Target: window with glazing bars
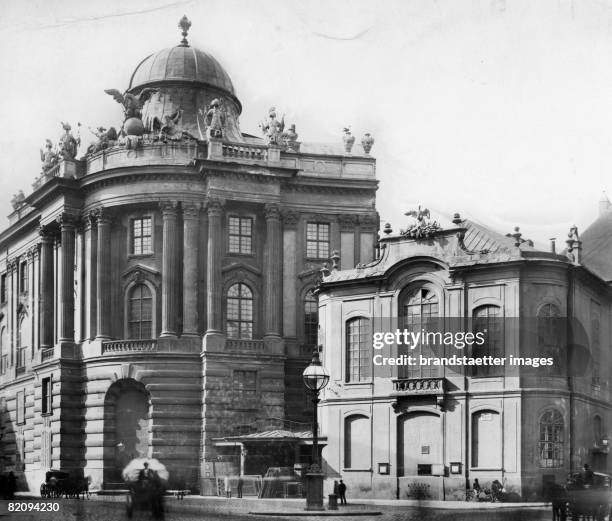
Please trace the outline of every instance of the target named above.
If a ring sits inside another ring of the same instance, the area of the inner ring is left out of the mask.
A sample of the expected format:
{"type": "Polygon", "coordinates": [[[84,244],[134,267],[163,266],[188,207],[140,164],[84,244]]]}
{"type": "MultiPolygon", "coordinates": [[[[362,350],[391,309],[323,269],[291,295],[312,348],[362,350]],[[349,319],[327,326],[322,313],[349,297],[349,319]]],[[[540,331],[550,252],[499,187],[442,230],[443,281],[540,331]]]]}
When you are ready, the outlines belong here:
{"type": "Polygon", "coordinates": [[[307,257],[310,258],[325,259],[329,257],[330,233],[330,225],[326,223],[307,223],[307,257]]]}
{"type": "Polygon", "coordinates": [[[226,315],[227,321],[227,334],[228,338],[237,339],[253,339],[253,295],[250,289],[246,284],[239,283],[231,286],[228,291],[227,296],[227,311],[226,315]]]}
{"type": "Polygon", "coordinates": [[[248,254],[252,254],[252,235],[253,221],[251,218],[239,217],[229,217],[229,253],[248,254]]]}
{"type": "Polygon", "coordinates": [[[152,253],[152,217],[143,217],[141,218],[136,218],[132,220],[132,254],[137,255],[152,253]]]}
{"type": "Polygon", "coordinates": [[[128,338],[133,339],[148,339],[152,338],[152,295],[150,289],[144,284],[138,284],[132,288],[129,295],[128,304],[128,338]]]}
{"type": "Polygon", "coordinates": [[[370,320],[366,318],[361,317],[349,320],[346,325],[347,378],[345,379],[349,382],[361,381],[370,379],[372,374],[372,340],[371,335],[370,320]]]}
{"type": "Polygon", "coordinates": [[[304,340],[307,345],[316,345],[318,340],[318,304],[317,299],[312,290],[308,290],[304,299],[304,340]]]}
{"type": "Polygon", "coordinates": [[[564,423],[563,418],[560,412],[556,410],[548,410],[540,418],[539,448],[540,464],[540,468],[558,468],[563,466],[564,436],[564,423]]]}

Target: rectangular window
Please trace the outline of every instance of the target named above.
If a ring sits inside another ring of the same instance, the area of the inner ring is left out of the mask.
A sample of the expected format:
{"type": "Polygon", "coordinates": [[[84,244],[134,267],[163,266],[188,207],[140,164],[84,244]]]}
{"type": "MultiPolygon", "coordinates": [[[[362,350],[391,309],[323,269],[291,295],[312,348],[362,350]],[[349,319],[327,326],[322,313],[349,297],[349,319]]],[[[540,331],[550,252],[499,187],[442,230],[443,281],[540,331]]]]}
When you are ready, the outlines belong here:
{"type": "Polygon", "coordinates": [[[21,293],[27,292],[28,288],[28,273],[27,262],[23,261],[20,265],[19,278],[19,288],[21,293]]]}
{"type": "Polygon", "coordinates": [[[259,403],[257,397],[257,371],[247,370],[235,370],[233,373],[233,396],[234,406],[237,408],[257,408],[259,403]]]}
{"type": "Polygon", "coordinates": [[[229,253],[248,254],[252,254],[252,235],[253,221],[251,218],[235,217],[229,217],[229,253]]]}
{"type": "Polygon", "coordinates": [[[42,414],[52,414],[52,377],[47,377],[42,379],[42,409],[41,407],[42,414]]]}
{"type": "Polygon", "coordinates": [[[16,397],[16,424],[20,425],[25,423],[25,391],[18,391],[16,397]]]}
{"type": "Polygon", "coordinates": [[[329,257],[329,249],[330,225],[326,223],[307,223],[307,258],[326,259],[329,257]]]}
{"type": "Polygon", "coordinates": [[[7,299],[7,275],[3,273],[0,277],[0,303],[6,303],[7,299]]]}
{"type": "Polygon", "coordinates": [[[349,382],[356,382],[370,379],[372,374],[372,354],[371,350],[372,344],[372,339],[369,319],[365,318],[356,318],[347,322],[346,331],[347,355],[347,375],[346,380],[349,382]]]}
{"type": "Polygon", "coordinates": [[[143,217],[141,218],[132,219],[132,244],[131,253],[135,255],[152,254],[152,217],[143,217]]]}

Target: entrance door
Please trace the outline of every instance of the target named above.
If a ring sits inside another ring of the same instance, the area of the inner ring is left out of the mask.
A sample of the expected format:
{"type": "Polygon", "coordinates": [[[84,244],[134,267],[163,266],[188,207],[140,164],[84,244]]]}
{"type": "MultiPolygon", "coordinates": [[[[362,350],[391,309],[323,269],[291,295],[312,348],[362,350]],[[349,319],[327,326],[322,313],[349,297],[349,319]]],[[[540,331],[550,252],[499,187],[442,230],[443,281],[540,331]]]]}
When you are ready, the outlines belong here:
{"type": "Polygon", "coordinates": [[[424,412],[417,412],[407,414],[398,420],[398,476],[432,475],[432,465],[442,464],[442,451],[441,418],[436,414],[424,412]]]}

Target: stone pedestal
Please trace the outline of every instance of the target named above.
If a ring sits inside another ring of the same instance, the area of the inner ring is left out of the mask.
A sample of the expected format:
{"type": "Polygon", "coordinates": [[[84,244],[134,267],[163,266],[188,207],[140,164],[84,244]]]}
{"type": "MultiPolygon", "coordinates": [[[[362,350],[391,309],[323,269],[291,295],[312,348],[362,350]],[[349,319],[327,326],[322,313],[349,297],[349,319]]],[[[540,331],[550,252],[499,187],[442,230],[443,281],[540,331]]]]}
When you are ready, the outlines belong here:
{"type": "Polygon", "coordinates": [[[323,489],[324,474],[320,472],[308,472],[306,475],[306,485],[307,489],[306,500],[306,510],[311,511],[320,511],[324,510],[323,489]]]}

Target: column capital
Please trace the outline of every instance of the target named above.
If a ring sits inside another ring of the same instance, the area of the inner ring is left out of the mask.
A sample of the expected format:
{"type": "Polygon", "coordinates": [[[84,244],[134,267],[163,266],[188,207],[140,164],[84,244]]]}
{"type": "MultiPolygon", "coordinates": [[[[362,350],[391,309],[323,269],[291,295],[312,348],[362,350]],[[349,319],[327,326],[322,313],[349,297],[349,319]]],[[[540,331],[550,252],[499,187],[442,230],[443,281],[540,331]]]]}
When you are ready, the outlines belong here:
{"type": "Polygon", "coordinates": [[[292,228],[296,227],[298,222],[299,222],[300,216],[298,212],[291,210],[282,210],[281,215],[282,221],[285,228],[292,228]]]}
{"type": "Polygon", "coordinates": [[[183,202],[182,205],[183,215],[184,219],[196,219],[199,217],[201,206],[202,205],[198,203],[188,202],[183,202]]]}
{"type": "Polygon", "coordinates": [[[17,258],[13,258],[6,261],[7,265],[7,271],[12,272],[16,272],[18,269],[19,263],[19,259],[17,258]]]}
{"type": "Polygon", "coordinates": [[[74,230],[78,223],[78,217],[72,214],[66,212],[62,212],[56,219],[56,221],[60,226],[61,230],[74,230]]]}
{"type": "Polygon", "coordinates": [[[339,225],[341,231],[354,231],[359,221],[358,216],[353,214],[338,214],[337,218],[339,225]]]}
{"type": "Polygon", "coordinates": [[[167,200],[165,201],[160,201],[159,206],[161,211],[164,218],[176,216],[178,212],[178,202],[173,200],[167,200]]]}
{"type": "Polygon", "coordinates": [[[99,207],[89,212],[89,217],[92,221],[95,220],[98,226],[106,224],[109,225],[112,223],[112,215],[107,208],[99,207]]]}
{"type": "Polygon", "coordinates": [[[378,214],[373,214],[359,215],[359,221],[360,227],[366,231],[376,231],[378,226],[378,220],[379,222],[378,214]]]}
{"type": "Polygon", "coordinates": [[[281,215],[280,210],[280,206],[274,203],[270,203],[265,205],[264,210],[265,217],[267,221],[272,220],[280,220],[281,215]]]}
{"type": "Polygon", "coordinates": [[[39,257],[40,251],[40,244],[37,244],[30,248],[28,253],[32,256],[33,259],[37,259],[39,257]]]}
{"type": "Polygon", "coordinates": [[[220,198],[213,197],[208,199],[207,206],[207,212],[209,216],[221,216],[223,212],[223,209],[225,201],[220,198]]]}
{"type": "Polygon", "coordinates": [[[44,243],[52,244],[55,234],[53,230],[48,226],[39,226],[39,227],[38,231],[41,238],[41,242],[44,243]]]}
{"type": "Polygon", "coordinates": [[[85,213],[84,213],[82,217],[82,224],[85,231],[90,231],[95,225],[96,227],[97,220],[95,211],[89,211],[85,213]]]}

